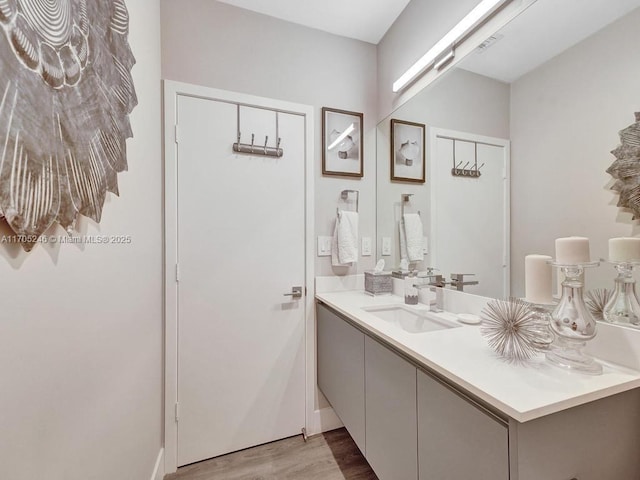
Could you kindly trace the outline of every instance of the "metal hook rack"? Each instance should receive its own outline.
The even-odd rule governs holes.
[[[415,194],[401,194],[401,219],[404,219],[405,209],[405,203],[407,203],[410,201],[410,197],[414,195]],[[420,211],[418,210],[417,212],[419,216],[420,215]]]
[[[255,134],[251,133],[251,144],[241,143],[240,120],[240,106],[238,103],[237,108],[237,142],[233,143],[233,151],[237,153],[242,153],[256,155],[269,156],[278,158],[283,156],[283,150],[280,146],[281,140],[279,136],[279,130],[278,113],[276,110],[276,134],[277,142],[275,147],[268,146],[268,136],[265,136],[264,145],[254,145],[255,138]]]
[[[468,161],[461,169],[462,161],[456,164],[456,139],[451,137],[453,148],[453,168],[451,169],[451,173],[453,176],[474,178],[479,178],[481,175],[480,169],[486,164],[484,163],[478,167],[478,154],[477,150],[478,146],[478,142],[471,142],[467,140],[459,140],[465,142],[474,144],[474,162],[471,168],[467,168],[472,161]]]
[[[351,193],[355,193],[356,195],[356,206],[355,211],[358,212],[359,210],[359,191],[357,190],[350,190],[346,189],[348,190],[343,190],[341,193],[341,199],[346,202],[348,201],[349,194]],[[338,215],[340,210],[338,207],[336,210]]]

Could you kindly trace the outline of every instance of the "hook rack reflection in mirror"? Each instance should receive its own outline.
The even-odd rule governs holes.
[[[471,168],[467,168],[472,161],[468,161],[461,169],[460,166],[463,162],[463,160],[456,164],[456,141],[460,141],[469,142],[466,140],[461,140],[454,138],[449,138],[452,140],[453,156],[453,167],[451,170],[451,175],[459,177],[464,177],[479,178],[481,175],[480,169],[486,164],[484,163],[478,168],[478,154],[477,150],[478,144],[477,142],[471,142],[474,143],[474,163]]]

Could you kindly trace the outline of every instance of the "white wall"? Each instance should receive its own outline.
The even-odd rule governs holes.
[[[13,480],[150,479],[161,446],[162,338],[161,284],[162,258],[161,200],[159,3],[151,0],[127,0],[131,19],[129,40],[137,61],[132,73],[140,103],[131,116],[134,139],[127,141],[129,170],[119,175],[120,198],[109,195],[100,225],[85,221],[80,225],[89,234],[115,234],[132,235],[131,245],[87,245],[83,248],[68,244],[49,251],[39,245],[29,254],[5,246],[0,251],[2,270],[0,279],[4,310],[0,320],[0,477]],[[48,233],[63,235],[60,229]]]
[[[554,254],[554,238],[572,235],[587,236],[591,241],[591,254],[593,259],[607,256],[607,240],[612,237],[627,236],[640,233],[630,214],[624,213],[616,206],[619,197],[610,189],[611,177],[605,171],[615,159],[610,153],[619,143],[618,131],[634,122],[634,112],[640,110],[638,87],[640,83],[640,55],[635,39],[640,21],[639,8],[513,83],[511,95],[512,181],[512,294],[524,294],[524,255],[531,253]],[[609,265],[587,272],[587,286],[612,287],[614,272]]]
[[[389,117],[425,123],[430,126],[474,133],[481,135],[502,138],[509,138],[509,122],[510,88],[509,84],[462,69],[457,68],[450,71],[398,109]]]
[[[341,189],[355,189],[360,191],[360,236],[375,236],[375,168],[376,80],[376,49],[374,45],[322,32],[210,0],[161,0],[162,31],[162,78],[311,105],[316,108],[315,211],[316,235],[332,235]],[[364,178],[359,180],[321,176],[321,111],[323,106],[364,113]],[[331,268],[330,257],[316,258],[316,275],[344,274],[360,272],[372,268],[374,257],[363,257],[355,268]]]

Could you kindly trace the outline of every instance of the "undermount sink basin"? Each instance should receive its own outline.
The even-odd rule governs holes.
[[[364,310],[371,313],[379,318],[388,322],[392,323],[402,330],[409,333],[420,333],[452,328],[459,327],[456,323],[443,319],[428,311],[422,310],[415,310],[403,305],[391,305],[387,306],[365,307]]]

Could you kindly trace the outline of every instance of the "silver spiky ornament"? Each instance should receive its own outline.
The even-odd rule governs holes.
[[[542,337],[549,335],[546,326],[541,323],[545,321],[529,307],[528,303],[516,298],[510,298],[506,300],[497,299],[489,301],[481,314],[482,319],[481,334],[487,339],[488,345],[500,355],[512,361],[522,361],[531,358],[541,349]]]

